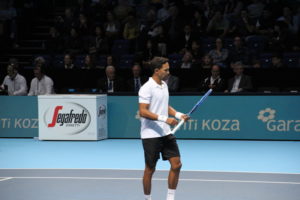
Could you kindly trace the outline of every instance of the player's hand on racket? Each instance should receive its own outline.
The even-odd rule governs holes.
[[[182,121],[183,119],[185,123],[187,121],[190,119],[190,116],[185,114],[184,113],[181,117]]]
[[[168,118],[166,122],[168,124],[172,126],[174,126],[178,124],[178,121],[174,118]]]

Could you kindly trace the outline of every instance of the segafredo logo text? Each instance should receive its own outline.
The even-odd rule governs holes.
[[[266,123],[266,127],[268,131],[281,131],[279,132],[293,131],[300,132],[300,120],[291,120],[293,119],[287,120],[282,120],[284,119],[276,120],[275,118],[276,114],[276,110],[270,108],[266,108],[266,109],[259,111],[257,118],[263,122]]]
[[[79,104],[75,103],[62,103],[62,104],[50,106],[46,111],[44,114],[44,122],[46,126],[54,131],[57,131],[62,134],[77,134],[81,132],[87,128],[89,126],[91,119],[89,111],[86,108]]]

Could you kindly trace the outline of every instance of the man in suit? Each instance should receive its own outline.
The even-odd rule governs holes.
[[[164,80],[167,84],[168,86],[169,92],[178,92],[179,88],[179,78],[175,76],[174,76],[169,73],[164,79]]]
[[[253,89],[251,77],[243,74],[244,68],[242,63],[240,62],[236,62],[233,67],[233,68],[235,75],[235,76],[228,81],[228,89],[224,91],[226,92],[235,93],[239,92],[243,92],[252,91]]]
[[[124,91],[124,84],[122,79],[116,76],[116,71],[114,66],[107,66],[105,70],[106,76],[98,81],[98,87],[100,92],[105,93],[111,93]]]
[[[136,92],[137,93],[142,85],[147,81],[147,78],[144,76],[142,76],[142,70],[140,65],[138,64],[134,64],[132,67],[132,77],[128,80],[127,81],[127,87],[128,91],[132,92]]]
[[[211,69],[211,76],[208,77],[203,80],[200,86],[200,91],[206,91],[210,89],[213,89],[214,92],[223,92],[225,88],[225,82],[223,78],[221,78],[220,73],[220,66],[214,64]]]

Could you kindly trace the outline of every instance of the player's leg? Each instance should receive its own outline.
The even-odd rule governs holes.
[[[150,195],[150,193],[151,195],[152,177],[155,171],[155,167],[151,167],[146,164],[143,177],[143,184],[144,194],[146,195]]]
[[[179,178],[180,171],[182,164],[180,158],[181,157],[172,157],[170,158],[169,159],[170,165],[171,165],[168,178],[168,185],[169,189],[176,189],[177,187],[178,182]]]
[[[175,191],[177,187],[179,178],[180,171],[182,164],[181,162],[179,149],[176,141],[176,137],[172,134],[167,136],[166,136],[164,140],[164,145],[162,153],[163,155],[163,159],[165,160],[169,160],[171,166],[170,169],[168,179],[168,191],[167,200],[174,200],[175,196]]]
[[[148,200],[152,199],[151,198],[150,193],[151,195],[151,189],[152,177],[155,171],[156,164],[160,156],[159,156],[161,149],[162,145],[162,141],[161,138],[151,138],[147,139],[144,139],[142,140],[143,144],[145,160],[145,167],[143,179],[143,186],[145,197]]]

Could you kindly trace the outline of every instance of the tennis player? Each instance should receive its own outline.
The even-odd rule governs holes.
[[[168,116],[173,116],[179,119],[188,120],[190,117],[177,111],[169,105],[169,94],[167,85],[163,80],[169,73],[169,68],[168,59],[161,57],[154,57],[151,61],[151,65],[153,74],[145,84],[139,89],[139,111],[141,118],[141,136],[144,150],[145,162],[145,167],[143,179],[143,183],[145,198],[147,200],[151,200],[151,186],[152,176],[155,171],[156,164],[161,154],[163,160],[168,160],[171,166],[168,178],[168,187],[167,200],[175,200],[175,192],[178,182],[180,170],[182,165],[181,162],[179,149],[174,135],[170,133],[170,125],[174,126],[179,122],[175,119]]]

